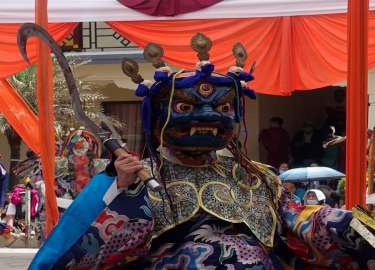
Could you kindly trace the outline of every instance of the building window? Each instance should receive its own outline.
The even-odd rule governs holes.
[[[63,40],[61,45],[64,51],[86,52],[95,51],[93,52],[102,51],[120,51],[126,48],[137,48],[137,45],[133,43],[125,37],[124,37],[117,32],[113,30],[110,26],[103,22],[85,22],[79,24],[70,35]]]

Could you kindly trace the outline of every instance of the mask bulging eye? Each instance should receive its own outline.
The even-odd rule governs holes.
[[[194,106],[191,104],[180,102],[179,102],[175,104],[174,107],[175,112],[181,113],[186,112],[192,112],[194,110]]]
[[[216,110],[219,112],[226,113],[233,111],[232,105],[228,102],[223,104],[222,104],[218,106],[217,106]]]

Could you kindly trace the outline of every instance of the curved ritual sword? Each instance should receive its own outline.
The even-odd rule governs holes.
[[[123,154],[128,154],[127,150],[122,148],[117,138],[111,138],[111,133],[99,127],[91,120],[87,116],[84,112],[74,77],[67,60],[59,46],[49,34],[48,32],[38,25],[33,23],[24,23],[18,31],[17,39],[19,50],[22,56],[26,62],[30,63],[27,54],[26,48],[28,39],[31,37],[37,37],[49,46],[54,54],[63,72],[68,88],[73,108],[76,118],[100,138],[103,143],[103,145],[117,157]],[[148,187],[154,191],[159,191],[161,187],[157,180],[152,175],[149,170],[143,169],[138,171],[137,175]]]

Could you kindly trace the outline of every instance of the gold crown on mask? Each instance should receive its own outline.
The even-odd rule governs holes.
[[[190,44],[192,49],[197,52],[197,56],[199,60],[196,65],[196,70],[201,70],[205,66],[211,64],[209,60],[209,52],[212,47],[212,41],[208,37],[201,33],[198,33],[192,37]],[[168,75],[172,73],[172,69],[161,59],[164,55],[164,50],[160,45],[153,43],[149,43],[144,49],[143,55],[145,60],[151,63],[156,70],[167,73]],[[149,87],[154,83],[144,79],[139,73],[139,66],[137,62],[128,58],[124,58],[122,62],[122,70],[134,83],[147,85]],[[236,61],[235,65],[229,68],[229,72],[232,73],[239,74],[244,71],[243,69],[248,56],[246,49],[239,41],[233,46],[232,53]],[[256,62],[254,61],[248,74],[253,74]],[[186,76],[189,74],[183,74],[180,76]]]

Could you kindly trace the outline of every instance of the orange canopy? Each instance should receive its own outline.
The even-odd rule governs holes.
[[[288,95],[295,90],[309,90],[323,87],[346,80],[347,62],[347,14],[332,14],[327,15],[237,19],[192,20],[158,21],[117,22],[107,22],[110,26],[128,39],[143,47],[149,42],[160,44],[165,50],[165,60],[169,63],[182,68],[190,69],[194,68],[197,61],[195,53],[190,47],[190,38],[197,32],[201,32],[213,39],[213,47],[210,53],[211,60],[219,71],[226,72],[229,67],[235,63],[231,50],[233,45],[237,42],[242,42],[248,50],[249,56],[247,67],[249,68],[254,60],[258,61],[255,73],[255,81],[250,84],[257,92],[274,95]],[[369,37],[369,67],[375,66],[375,12],[371,12],[369,19],[370,30]]]
[[[0,78],[5,78],[18,72],[26,68],[28,65],[22,58],[18,51],[17,42],[17,32],[21,24],[0,24]],[[52,23],[54,24],[49,24],[48,29],[49,33],[53,36],[56,41],[60,42],[76,27],[77,23]],[[28,54],[33,64],[36,61],[37,55],[37,44],[36,40],[30,40],[28,43]]]
[[[255,59],[258,64],[255,73],[256,80],[250,84],[257,92],[275,95],[288,95],[295,90],[308,90],[322,87],[346,80],[347,52],[347,14],[331,14],[324,15],[243,19],[152,21],[122,22],[108,22],[112,27],[127,38],[141,46],[149,42],[160,43],[165,49],[165,61],[182,68],[194,68],[197,59],[195,54],[190,47],[190,38],[197,32],[203,32],[213,40],[214,45],[211,51],[211,59],[221,72],[225,72],[234,62],[231,52],[232,45],[239,41],[243,42],[249,53],[248,68]],[[16,32],[18,28],[18,24],[0,24],[0,78],[4,78],[21,70],[26,66],[18,52],[16,45]],[[375,12],[371,12],[369,16],[369,67],[375,66]],[[60,40],[74,29],[75,23],[49,24],[49,32],[54,36],[56,40]],[[32,60],[36,59],[35,42],[29,45],[29,54]]]

